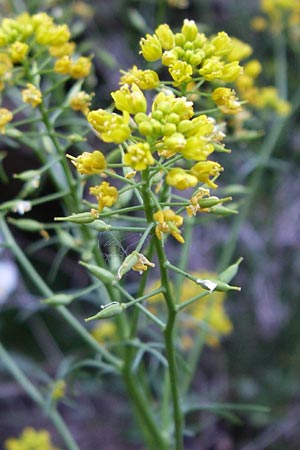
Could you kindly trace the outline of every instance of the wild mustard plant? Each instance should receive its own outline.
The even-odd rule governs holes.
[[[223,168],[218,160],[221,154],[231,152],[225,146],[227,119],[239,115],[246,101],[256,106],[259,95],[253,83],[261,68],[253,61],[244,67],[241,61],[252,53],[248,45],[221,32],[207,37],[193,20],[185,20],[177,33],[166,24],[159,25],[153,34],[148,34],[140,40],[140,54],[151,68],[144,69],[134,66],[121,71],[119,87],[111,93],[112,105],[106,109],[92,107],[93,94],[81,89],[92,68],[91,57],[78,55],[67,24],[58,25],[45,12],[33,15],[23,14],[14,19],[3,19],[0,28],[0,74],[3,93],[3,106],[0,110],[0,130],[3,135],[31,148],[40,161],[40,169],[16,174],[25,184],[18,197],[1,205],[1,228],[7,244],[42,297],[42,305],[51,305],[101,358],[97,358],[98,367],[121,377],[132,401],[142,436],[149,450],[184,449],[186,398],[204,341],[215,346],[219,341],[219,335],[230,334],[232,327],[224,309],[224,292],[241,290],[230,284],[237,272],[241,259],[218,274],[189,273],[187,258],[193,225],[204,216],[225,216],[236,213],[236,209],[222,204],[232,201],[230,196],[222,197],[222,190],[216,191]],[[30,232],[39,232],[47,244],[50,235],[55,236],[59,245],[75,252],[81,265],[91,276],[90,286],[74,292],[54,292],[39,274],[23,250],[19,248],[10,230],[10,224]],[[47,203],[55,198],[60,200],[64,215],[47,224],[28,218],[10,218],[11,210],[24,215],[38,204]],[[1,344],[0,354],[15,378],[42,408],[47,400],[19,368]],[[56,408],[61,395],[56,395],[49,415],[70,450],[79,449]],[[71,303],[91,293],[96,297],[97,307],[87,310],[85,318],[72,315]],[[134,248],[121,257],[116,251],[117,241],[133,235],[137,238]],[[51,179],[56,192],[42,197],[36,195],[40,179],[46,176]],[[108,238],[114,235],[108,259],[98,244],[99,234]],[[5,94],[9,97],[11,88],[16,90],[20,104],[10,110],[5,107]],[[70,91],[63,103],[55,103],[57,90],[63,86]],[[84,140],[91,128],[98,139],[97,148],[92,147]],[[154,360],[157,364],[156,379],[147,378],[147,368]],[[187,375],[179,361],[186,352],[189,370]],[[157,295],[164,301],[164,313],[155,307]],[[174,245],[178,256],[174,261],[169,247]],[[157,285],[147,283],[148,278],[160,280]]]

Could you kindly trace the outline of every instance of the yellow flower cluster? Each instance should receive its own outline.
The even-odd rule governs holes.
[[[274,34],[278,34],[282,33],[283,29],[286,29],[288,38],[295,44],[299,44],[300,8],[300,0],[260,0],[260,4],[261,10],[264,14],[264,16],[257,16],[252,19],[251,24],[252,28],[257,32],[261,32],[268,29]]]
[[[30,104],[33,108],[40,104],[42,101],[42,95],[41,91],[32,84],[28,82],[27,87],[27,88],[22,91],[22,99],[24,103],[26,103]]]
[[[5,441],[4,446],[5,450],[42,450],[40,449],[47,450],[60,450],[52,445],[50,434],[45,430],[41,430],[37,431],[30,427],[26,427],[19,438],[10,438]]]
[[[66,24],[59,25],[54,23],[54,19],[44,12],[31,15],[26,12],[14,18],[4,18],[0,24],[0,89],[11,77],[11,71],[14,65],[22,63],[28,55],[33,56],[36,51],[40,52],[44,46],[48,51],[52,57],[59,58],[55,64],[55,70],[59,73],[67,74],[76,79],[86,77],[89,73],[91,69],[91,63],[89,58],[80,57],[75,61],[71,61],[70,56],[75,52],[75,43],[70,40],[70,30]]]
[[[261,109],[267,108],[275,110],[279,115],[285,115],[289,113],[291,107],[288,101],[281,99],[275,87],[271,86],[261,88],[255,85],[255,81],[262,69],[259,61],[255,60],[250,60],[244,67],[244,74],[239,77],[236,81],[236,84],[240,97],[255,107]]]
[[[69,75],[75,79],[79,79],[87,77],[89,74],[92,66],[90,58],[84,57],[80,57],[73,61],[69,56],[65,55],[56,60],[54,67],[54,71],[62,75]]]
[[[158,27],[153,35],[147,34],[146,37],[141,39],[140,43],[142,56],[148,61],[155,61],[161,59],[163,65],[167,66],[175,86],[190,82],[193,77],[202,77],[208,81],[216,80],[226,82],[233,82],[242,72],[242,68],[239,63],[239,60],[245,57],[245,48],[244,46],[241,53],[236,49],[240,46],[238,40],[231,39],[225,32],[221,32],[214,36],[207,38],[204,33],[200,33],[196,24],[193,20],[185,19],[180,33],[173,33],[168,24],[163,24]],[[246,57],[249,54],[247,47]]]

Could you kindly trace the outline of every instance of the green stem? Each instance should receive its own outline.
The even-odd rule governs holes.
[[[15,241],[11,233],[4,220],[2,215],[0,215],[0,224],[1,230],[6,241],[9,245],[17,260],[23,269],[30,278],[43,297],[50,297],[54,295],[52,291],[40,276]],[[62,317],[66,320],[71,327],[77,331],[77,332],[93,350],[99,353],[117,369],[121,369],[121,362],[96,341],[80,323],[73,316],[64,306],[60,306],[56,309]]]
[[[161,281],[161,284],[164,289],[163,295],[164,295],[168,311],[168,318],[164,334],[165,339],[166,355],[168,363],[168,367],[170,382],[171,395],[173,406],[174,432],[175,438],[175,450],[183,450],[183,429],[184,421],[180,403],[179,386],[175,350],[174,335],[177,311],[170,285],[167,267],[167,260],[161,239],[160,241],[155,234],[153,238],[159,264]],[[153,199],[153,195],[148,186],[147,180],[148,176],[148,172],[145,170],[142,175],[145,182],[142,192],[144,203],[145,213],[148,223],[153,223],[153,208],[152,203]]]
[[[46,402],[38,390],[31,382],[23,372],[17,365],[11,357],[4,347],[0,341],[0,358],[8,370],[25,391],[32,399],[36,403],[43,409],[47,408],[46,407]],[[61,415],[55,410],[50,409],[48,412],[50,418],[55,425],[63,440],[65,444],[69,450],[79,450],[78,446],[74,440]]]

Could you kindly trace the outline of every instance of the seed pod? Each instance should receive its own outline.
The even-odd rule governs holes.
[[[217,205],[213,207],[212,206],[211,212],[215,214],[223,216],[227,216],[233,214],[237,214],[238,212],[239,211],[226,207],[225,207],[221,205]]]
[[[41,303],[47,304],[53,306],[60,306],[67,305],[71,303],[74,297],[70,295],[66,294],[56,294],[52,296],[41,300]]]
[[[229,201],[233,199],[230,197],[223,198],[219,199],[219,198],[215,196],[210,196],[212,197],[199,199],[198,203],[201,208],[208,208],[213,207],[226,201]]]
[[[97,266],[96,265],[88,264],[82,261],[79,261],[79,265],[80,264],[85,267],[97,278],[105,284],[113,284],[116,282],[114,274],[107,270]]]
[[[113,302],[111,303],[106,305],[102,305],[100,310],[97,314],[86,319],[84,320],[87,322],[94,320],[98,320],[107,319],[115,316],[121,313],[125,310],[126,306],[127,305],[123,303]]]
[[[54,220],[57,221],[65,221],[80,224],[86,224],[94,222],[97,218],[95,215],[90,212],[82,212],[84,213],[72,214],[71,216],[61,217],[55,217]]]
[[[121,265],[118,270],[117,277],[118,280],[120,280],[126,272],[127,272],[138,262],[139,258],[139,254],[137,251],[133,251],[132,253],[127,256]]]
[[[221,280],[223,282],[228,283],[234,278],[238,271],[239,265],[243,260],[243,258],[239,258],[236,263],[233,264],[226,268],[223,272],[219,274],[219,280]]]
[[[218,292],[227,292],[231,290],[241,291],[241,288],[237,286],[232,286],[222,281],[218,280],[198,279],[195,281],[203,288],[211,292],[217,291]]]
[[[15,219],[9,218],[8,221],[18,228],[27,231],[31,232],[35,232],[42,231],[43,230],[45,226],[44,224],[34,220],[30,219]]]
[[[111,225],[105,223],[105,222],[101,220],[97,220],[92,223],[91,228],[95,229],[95,230],[100,232],[109,231],[111,229]]]

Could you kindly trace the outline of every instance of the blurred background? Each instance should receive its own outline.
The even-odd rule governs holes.
[[[250,135],[239,142],[230,138],[227,145],[233,153],[220,161],[225,168],[219,185],[245,186],[244,190],[238,188],[236,198],[240,211],[240,215],[208,222],[196,228],[189,260],[191,270],[214,270],[244,256],[235,284],[242,286],[241,294],[227,295],[226,308],[233,325],[233,332],[216,347],[204,349],[194,386],[200,400],[215,399],[219,402],[256,404],[270,407],[270,413],[242,411],[223,417],[205,412],[196,417],[201,425],[198,436],[186,441],[186,450],[298,450],[300,439],[300,325],[299,291],[300,263],[300,185],[299,181],[300,139],[299,115],[297,110],[287,121],[273,113],[253,113],[249,120],[250,126],[259,131],[257,136]],[[105,108],[110,102],[109,92],[118,87],[119,69],[141,64],[138,45],[140,38],[164,21],[174,28],[180,28],[184,18],[194,19],[205,33],[210,34],[223,30],[253,46],[253,56],[264,65],[259,84],[276,85],[283,97],[291,100],[299,84],[300,21],[279,34],[285,42],[284,57],[267,17],[256,0],[118,0],[89,1],[45,1],[42,8],[58,20],[69,24],[81,52],[94,55],[95,72],[88,87],[95,92],[94,105]],[[2,248],[0,255],[0,329],[1,337],[20,365],[39,382],[46,383],[63,376],[66,366],[87,350],[82,342],[68,330],[52,310],[38,311],[37,295],[19,270],[8,251]],[[95,377],[95,372],[79,369],[68,379],[67,394],[60,408],[82,450],[116,450],[141,449],[122,387],[108,375]],[[57,446],[63,445],[44,414],[33,404],[5,370],[0,361],[0,444],[9,436],[17,436],[25,426],[49,429]],[[56,289],[81,288],[89,281],[70,253],[64,257],[58,275],[52,267],[53,250],[35,248],[34,236],[14,230],[18,243],[30,253],[40,269]],[[23,147],[11,156],[8,142],[0,148],[1,159],[6,155],[1,168],[0,202],[14,198],[20,187],[19,181],[11,179],[12,174],[35,167],[37,163]],[[38,0],[18,1],[2,1],[0,5],[0,16],[11,15],[18,7],[17,14],[26,9],[31,13],[41,11],[41,4]],[[52,209],[34,208],[34,219],[47,222],[60,213],[59,206],[54,201]],[[282,61],[286,61],[288,78],[287,89],[283,89],[282,84]],[[75,313],[83,317],[80,303]],[[256,17],[265,18],[265,24]]]

